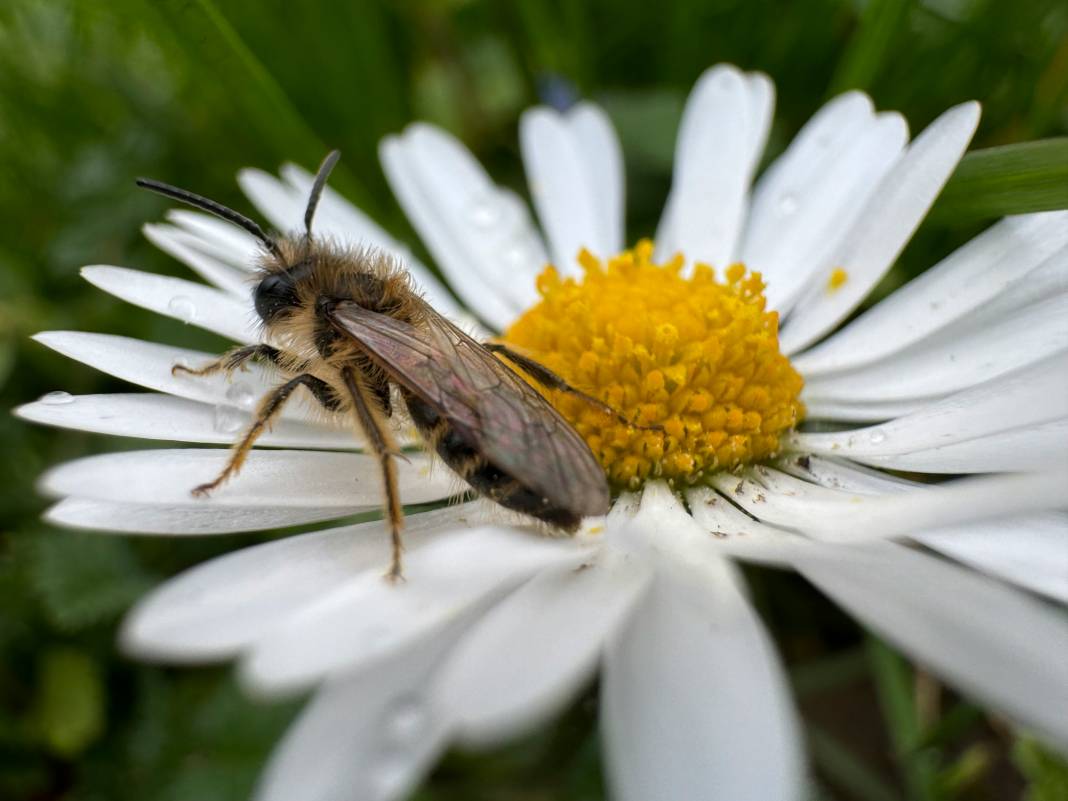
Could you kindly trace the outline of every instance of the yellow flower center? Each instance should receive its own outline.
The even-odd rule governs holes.
[[[542,300],[521,316],[502,338],[559,374],[573,386],[603,401],[639,427],[629,425],[580,398],[557,391],[544,393],[585,439],[617,489],[635,489],[650,477],[691,484],[717,472],[761,461],[778,454],[781,436],[797,424],[805,411],[799,397],[804,382],[778,347],[778,313],[766,310],[762,278],[738,263],[726,269],[726,282],[717,282],[713,268],[698,263],[689,278],[683,275],[684,258],[680,253],[664,265],[652,262],[653,244],[646,240],[604,263],[586,250],[578,255],[585,274],[581,280],[561,278],[551,265],[537,279]]]

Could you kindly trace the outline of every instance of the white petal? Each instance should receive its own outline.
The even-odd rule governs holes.
[[[68,357],[123,380],[160,392],[216,406],[250,410],[260,398],[282,381],[270,368],[258,363],[246,363],[247,370],[235,373],[231,380],[222,374],[195,376],[184,374],[172,375],[171,368],[179,363],[194,368],[216,360],[216,355],[123,337],[96,333],[58,331],[36,334],[33,339]],[[289,401],[280,414],[281,418],[320,421],[326,417],[318,404],[310,401],[299,391]]]
[[[538,215],[551,245],[554,264],[563,275],[581,275],[576,258],[583,247],[602,257],[609,257],[620,250],[622,225],[622,162],[619,145],[609,122],[598,108],[590,104],[581,104],[564,115],[544,106],[525,111],[520,122],[520,140],[527,179]]]
[[[1068,603],[1068,519],[1063,514],[1053,513],[971,523],[960,526],[915,532],[909,536],[912,540],[939,551],[981,571],[1027,589]],[[922,485],[857,465],[811,456],[798,459],[780,459],[781,467],[792,475],[843,491],[880,494],[902,492]]]
[[[166,215],[167,219],[174,224],[199,237],[201,245],[198,249],[216,256],[229,264],[250,272],[263,255],[263,246],[261,242],[243,229],[208,214],[184,209],[172,209]]]
[[[1068,517],[1063,514],[1049,514],[988,523],[983,523],[925,532],[912,538],[979,570],[1059,601],[1068,605]]]
[[[1063,748],[1068,747],[1068,719],[1059,700],[1068,696],[1068,681],[1063,667],[1068,657],[1068,627],[1062,614],[1012,589],[933,557],[890,543],[874,543],[863,546],[824,546],[813,543],[795,552],[795,565],[800,572],[858,618],[965,693],[990,706]]]
[[[89,456],[66,463],[46,472],[39,482],[42,492],[59,497],[68,496],[118,502],[215,507],[297,506],[318,508],[337,507],[356,510],[380,505],[383,494],[377,457],[363,454],[307,451],[257,450],[250,453],[240,473],[205,499],[193,497],[189,490],[216,477],[229,458],[229,451],[221,448],[135,451]],[[431,472],[425,456],[413,454],[410,462],[400,461],[397,468],[401,499],[405,504],[424,503],[448,496],[457,479],[440,471]]]
[[[854,458],[864,463],[890,469],[918,472],[953,474],[1006,471],[1068,470],[1068,418],[999,432],[982,437],[938,447],[898,454],[878,455],[859,455]]]
[[[890,401],[943,395],[962,390],[1068,349],[1068,292],[1047,299],[1028,308],[1026,314],[1013,315],[978,329],[969,329],[962,332],[947,330],[890,357],[858,368],[824,377],[806,380],[803,399],[822,398],[856,401]]]
[[[790,447],[800,451],[842,456],[862,460],[869,456],[882,456],[920,451],[967,441],[1004,431],[1051,422],[1068,417],[1068,352],[1064,352],[926,406],[910,414],[874,427],[834,433],[800,433],[791,438]]]
[[[270,506],[240,507],[203,506],[123,503],[70,497],[60,501],[47,511],[45,519],[58,526],[112,533],[154,535],[183,535],[198,536],[270,530],[345,517],[353,511],[338,507],[325,508]]]
[[[465,636],[443,668],[434,685],[434,693],[455,724],[458,736],[470,744],[490,744],[530,731],[555,715],[592,676],[607,637],[619,626],[645,588],[648,573],[636,564],[612,559],[609,549],[604,550],[575,570],[539,575],[493,608]]]
[[[914,140],[892,170],[882,181],[855,224],[837,249],[826,272],[817,276],[782,329],[781,346],[784,353],[792,354],[813,342],[847,316],[864,298],[890,267],[911,236],[960,159],[977,125],[980,111],[978,103],[970,102],[950,109],[937,119]],[[848,281],[829,293],[826,284],[831,269],[842,267],[848,272]]]
[[[764,274],[769,307],[787,313],[812,274],[822,269],[875,190],[900,155],[908,139],[907,125],[899,115],[890,113],[874,115],[869,98],[859,92],[849,92],[830,101],[804,127],[781,158],[771,165],[757,185],[741,258],[748,267]]]
[[[380,149],[381,161],[395,194],[456,291],[472,310],[498,329],[507,326],[517,314],[537,301],[534,278],[547,261],[544,247],[530,220],[525,205],[513,192],[496,187],[470,153],[452,137],[431,125],[413,124],[400,136],[385,138]]]
[[[696,83],[685,108],[678,135],[672,187],[656,237],[658,258],[667,258],[681,249],[690,262],[701,261],[723,269],[734,260],[744,222],[749,186],[765,143],[773,101],[767,81],[754,81],[730,65],[719,65],[706,71]]]
[[[710,488],[702,487],[687,491],[686,499],[694,521],[713,536],[712,544],[728,556],[769,565],[784,565],[781,544],[793,536],[788,532],[756,520],[738,509],[722,496]]]
[[[255,318],[249,298],[242,301],[232,295],[198,283],[118,267],[104,266],[88,266],[81,269],[82,276],[95,286],[130,303],[205,329],[240,343],[259,342],[258,322]]]
[[[444,747],[448,722],[426,701],[422,691],[440,658],[453,642],[453,633],[447,628],[428,637],[369,672],[339,677],[324,684],[275,750],[254,796],[255,801],[398,801],[408,797],[420,777]]]
[[[316,214],[314,229],[317,233],[351,246],[371,246],[390,253],[402,263],[411,276],[416,288],[438,312],[454,317],[460,313],[459,304],[430,270],[414,257],[406,245],[392,238],[388,233],[327,184],[323,191]],[[301,217],[296,225],[302,225],[303,211],[315,177],[295,164],[287,164],[282,167],[282,175],[302,205]]]
[[[927,530],[986,520],[1008,519],[1016,515],[1064,508],[1068,503],[1062,490],[1068,483],[1068,473],[1050,472],[1035,474],[1008,474],[965,479],[888,495],[874,495],[832,491],[809,485],[807,491],[783,491],[765,479],[763,484],[733,477],[713,478],[715,486],[756,517],[781,526],[799,529],[812,536],[843,541],[855,541],[907,535]]]
[[[602,245],[610,255],[624,248],[625,208],[625,180],[622,149],[617,135],[608,117],[600,107],[592,103],[580,102],[568,111],[569,123],[577,138],[579,149],[584,155],[598,193],[599,227]]]
[[[937,397],[932,398],[869,402],[814,398],[806,399],[805,419],[809,421],[816,420],[829,420],[842,423],[846,422],[865,423],[885,420],[913,413],[926,405],[941,400]]]
[[[285,235],[302,232],[304,214],[307,203],[307,197],[302,197],[291,187],[265,171],[253,168],[247,168],[240,171],[237,176],[238,183],[244,193],[279,232]]]
[[[252,421],[248,411],[228,406],[214,406],[157,393],[72,396],[60,404],[49,398],[21,406],[14,411],[20,418],[43,424],[97,433],[146,439],[217,444],[231,444]],[[351,430],[291,420],[280,420],[256,442],[257,446],[351,449],[356,441]]]
[[[981,309],[1018,281],[1029,282],[1028,274],[1068,244],[1068,212],[1052,212],[1005,218],[872,308],[823,343],[792,359],[794,366],[808,378],[876,361],[923,340],[933,333]]]
[[[236,268],[198,249],[198,245],[202,246],[202,240],[197,236],[174,226],[163,224],[146,224],[141,229],[148,240],[165,252],[188,266],[210,283],[241,299],[249,298],[252,288],[251,278],[248,271]]]
[[[390,557],[390,538],[384,520],[374,521],[291,537],[239,550],[197,566],[165,582],[137,604],[124,621],[121,637],[125,651],[143,658],[187,662],[222,659],[234,656],[310,603],[336,589],[365,570],[381,574]],[[405,545],[410,554],[441,533],[466,524],[466,518],[479,513],[469,505],[406,516]]]
[[[444,537],[409,555],[404,566],[407,582],[392,584],[379,573],[364,573],[287,619],[260,642],[241,665],[242,676],[248,686],[259,693],[289,692],[341,671],[358,669],[374,670],[377,662],[446,626],[468,622],[492,600],[539,571],[580,564],[587,551],[571,543],[541,539],[529,533],[486,527]]]
[[[720,582],[704,583],[704,593],[687,592],[666,576],[661,576],[609,648],[602,681],[602,720],[609,784],[617,801],[691,801],[695,799],[777,800],[800,799],[805,795],[800,741],[787,687],[775,651],[755,614],[737,588],[725,562]]]

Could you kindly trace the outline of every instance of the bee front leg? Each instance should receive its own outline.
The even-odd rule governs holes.
[[[390,527],[392,550],[392,559],[387,578],[394,582],[403,579],[402,561],[403,545],[402,539],[403,517],[394,458],[398,452],[387,425],[383,421],[370,391],[360,376],[352,368],[346,367],[340,372],[353,405],[359,425],[380,463],[386,499],[385,510]]]
[[[321,404],[332,409],[337,409],[337,401],[329,385],[314,375],[304,373],[277,387],[262,399],[258,408],[255,420],[243,436],[233,447],[230,458],[221,473],[212,481],[195,487],[192,491],[193,496],[203,497],[220,486],[239,471],[254,443],[264,431],[268,429],[272,421],[281,411],[285,403],[296,389],[301,386],[307,387]]]
[[[259,358],[270,362],[276,366],[281,366],[285,356],[280,350],[265,344],[256,345],[239,347],[231,350],[224,354],[218,359],[200,368],[192,368],[179,364],[174,365],[171,370],[172,375],[185,374],[197,376],[204,376],[223,371],[230,373],[237,369],[242,368],[247,361]]]

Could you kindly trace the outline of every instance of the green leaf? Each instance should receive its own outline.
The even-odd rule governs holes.
[[[958,223],[995,218],[1003,216],[1068,208],[1068,136],[977,150],[964,156],[929,215],[936,221]]]
[[[37,694],[31,725],[52,752],[66,758],[77,756],[99,737],[104,728],[105,692],[97,666],[89,656],[80,650],[65,648],[56,648],[46,652],[42,658],[38,673]]]
[[[912,3],[907,0],[870,0],[866,4],[857,28],[838,64],[835,76],[831,84],[831,96],[849,89],[870,89],[888,55],[894,51],[894,42],[904,30]]]
[[[1017,741],[1013,750],[1013,761],[1029,782],[1024,801],[1061,801],[1068,797],[1068,763],[1042,747],[1037,741],[1027,738],[1022,738]]]
[[[686,97],[680,90],[650,90],[645,91],[619,91],[607,93],[598,98],[618,132],[628,166],[640,165],[670,174],[673,164],[676,136]]]
[[[110,536],[40,532],[32,544],[30,572],[31,584],[42,603],[48,618],[60,629],[77,630],[115,619],[154,583],[138,565],[126,541]]]

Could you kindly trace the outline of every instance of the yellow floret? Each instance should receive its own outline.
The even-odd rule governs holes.
[[[591,446],[615,488],[635,489],[651,477],[692,485],[717,472],[765,460],[777,454],[781,437],[801,420],[805,409],[799,398],[803,381],[778,348],[778,314],[765,309],[762,278],[738,263],[727,267],[725,284],[717,281],[713,268],[700,264],[687,276],[681,255],[662,265],[652,262],[653,243],[646,241],[604,262],[585,250],[578,257],[584,277],[563,279],[551,265],[539,277],[537,284],[542,300],[511,325],[503,339],[550,368],[578,388],[606,402],[635,424],[660,426],[662,430],[649,430],[627,425],[579,398],[554,391],[546,395]]]

